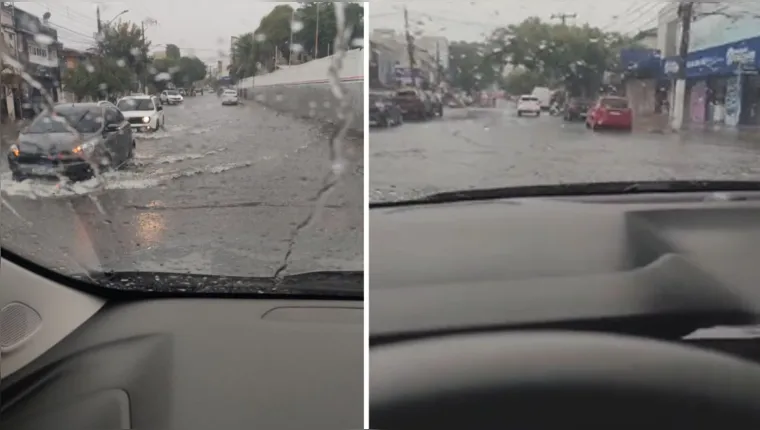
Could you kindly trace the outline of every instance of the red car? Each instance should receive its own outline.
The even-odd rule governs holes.
[[[630,131],[633,125],[633,115],[626,98],[611,96],[602,97],[592,106],[587,115],[586,122],[586,127],[595,131],[601,128],[609,128],[620,129]]]

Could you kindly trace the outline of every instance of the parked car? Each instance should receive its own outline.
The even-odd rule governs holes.
[[[113,105],[107,102],[60,104],[55,106],[51,112],[41,114],[26,128],[20,134],[16,143],[11,145],[8,155],[8,163],[14,180],[21,181],[33,177],[45,177],[54,178],[65,176],[73,180],[82,180],[91,178],[97,169],[101,171],[123,166],[133,156],[135,144],[131,128],[122,113]]]
[[[370,93],[369,100],[369,108],[370,126],[378,126],[382,127],[393,126],[397,126],[403,124],[403,116],[400,107],[389,97],[384,94],[376,93]]]
[[[415,88],[404,88],[397,91],[396,92],[393,97],[393,101],[399,106],[404,117],[406,119],[410,118],[427,120],[432,118],[433,114],[432,101],[424,93],[424,92]]]
[[[625,98],[614,96],[601,96],[598,100],[591,108],[587,114],[586,123],[586,127],[595,131],[601,128],[611,128],[631,131],[633,126],[633,114],[628,102]]]
[[[160,99],[163,104],[173,105],[182,103],[184,101],[184,97],[176,90],[164,90],[161,94]]]
[[[589,100],[581,98],[570,98],[564,107],[564,113],[563,117],[565,121],[574,121],[583,119],[584,121],[587,116],[587,113],[592,105],[593,102]]]
[[[116,105],[130,124],[133,130],[140,131],[157,131],[166,124],[165,116],[163,107],[157,97],[151,96],[130,96],[120,99]]]
[[[541,103],[538,97],[531,95],[523,95],[518,99],[517,106],[517,116],[523,116],[523,114],[531,114],[537,116],[537,117],[541,115]]]
[[[221,98],[222,100],[222,105],[239,105],[239,99],[238,92],[233,89],[227,89],[223,91]]]

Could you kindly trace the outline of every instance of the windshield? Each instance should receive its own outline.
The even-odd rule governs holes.
[[[153,111],[155,108],[153,101],[149,99],[123,99],[118,102],[117,107],[122,111]]]
[[[23,132],[29,134],[64,133],[71,133],[72,128],[80,133],[86,134],[97,133],[103,126],[103,119],[100,108],[96,107],[68,107],[66,108],[56,108],[53,113],[46,113],[38,116]]]
[[[654,181],[740,181],[760,179],[760,145],[754,144],[760,134],[760,55],[756,55],[760,9],[757,2],[612,1],[530,1],[454,3],[387,0],[371,4],[369,32],[374,53],[370,61],[370,91],[396,88],[411,96],[411,88],[441,92],[443,106],[403,106],[403,125],[373,128],[370,133],[369,200],[378,203],[420,199],[440,193],[541,186],[546,194],[561,193],[567,184]],[[524,107],[519,104],[538,104],[542,110]],[[682,25],[691,9],[690,27]],[[601,102],[608,112],[591,108]],[[378,125],[389,123],[379,116]],[[682,52],[681,40],[689,41]]]
[[[223,276],[227,287],[239,284],[233,279],[262,278],[260,285],[268,283],[280,294],[290,294],[295,279],[309,280],[308,274],[363,272],[363,191],[364,4],[355,2],[228,2],[188,7],[146,1],[118,2],[2,2],[3,32],[0,42],[2,53],[2,109],[0,177],[2,204],[1,247],[50,270],[108,288],[161,292],[172,289],[189,292],[172,274],[198,277],[206,293],[228,291],[218,280]],[[94,105],[104,100],[102,118],[81,116],[86,110],[60,111],[67,124],[52,121],[44,111],[58,105]],[[219,97],[225,89],[242,101],[233,108]],[[220,13],[239,18],[219,24],[207,18]],[[126,115],[134,110],[149,110],[152,115]],[[56,157],[50,156],[54,144],[63,149]],[[187,90],[181,101],[165,101],[178,95]],[[21,129],[38,135],[20,137]],[[58,133],[52,140],[39,135]],[[310,285],[330,285],[325,279]],[[154,283],[152,274],[167,282]],[[361,282],[353,291],[362,294]]]

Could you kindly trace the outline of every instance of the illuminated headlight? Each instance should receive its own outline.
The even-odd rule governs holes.
[[[151,120],[151,118],[147,116],[145,117],[143,117],[142,120],[144,123],[149,123]]]
[[[10,146],[10,152],[13,156],[17,157],[20,155],[20,151],[18,146],[15,144],[14,144]]]
[[[90,141],[82,144],[73,149],[72,151],[74,154],[81,155],[89,156],[94,152],[96,145],[96,141]]]

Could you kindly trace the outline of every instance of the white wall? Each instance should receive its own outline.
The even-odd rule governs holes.
[[[245,98],[262,104],[282,112],[286,112],[301,117],[308,117],[331,123],[338,123],[343,120],[337,107],[338,103],[333,93],[333,88],[329,81],[328,70],[334,57],[328,57],[291,67],[268,74],[240,80],[239,87],[245,90]],[[364,102],[364,50],[352,50],[347,53],[342,68],[338,74],[347,92],[354,115],[350,128],[355,131],[363,132]]]

